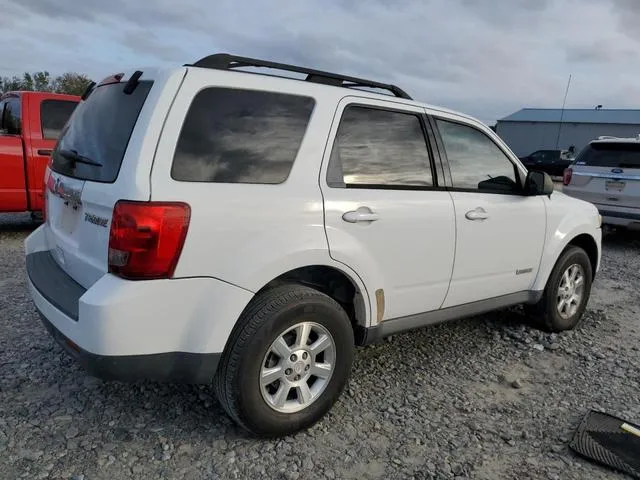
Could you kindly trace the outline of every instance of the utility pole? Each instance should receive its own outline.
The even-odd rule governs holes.
[[[562,108],[561,113],[556,143],[556,151],[559,147],[559,144],[561,132],[563,121],[564,114],[566,103],[567,98],[570,86],[572,75],[569,75],[569,78],[566,89]]]

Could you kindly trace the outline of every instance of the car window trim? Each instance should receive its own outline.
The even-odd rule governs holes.
[[[436,125],[435,118],[425,110],[425,116],[429,126],[429,130],[434,147],[434,152],[437,151],[438,161],[443,173],[443,181],[441,187],[449,190],[453,187],[453,183],[450,169],[446,155],[445,148]]]
[[[356,100],[346,103],[336,114],[341,115],[329,150],[330,153],[325,176],[325,183],[329,188],[340,189],[390,190],[411,191],[443,191],[445,187],[439,185],[439,178],[436,166],[436,153],[431,145],[430,138],[434,135],[430,131],[431,127],[428,122],[425,111],[407,110],[403,109],[397,106],[386,106],[364,103]],[[416,185],[396,185],[374,184],[348,184],[344,182],[344,174],[341,164],[337,164],[332,154],[344,117],[344,113],[350,107],[359,107],[395,113],[412,115],[418,118],[429,157],[429,166],[433,185],[426,186]],[[343,179],[341,185],[329,181],[329,178],[336,175]]]
[[[453,119],[432,114],[428,114],[432,122],[435,135],[437,139],[438,145],[442,150],[442,160],[446,167],[449,173],[450,183],[446,190],[453,192],[490,194],[521,196],[525,195],[524,182],[520,174],[520,170],[517,165],[506,151],[488,135],[476,126],[461,119]],[[520,191],[506,192],[498,190],[483,190],[476,188],[465,188],[453,186],[453,177],[451,173],[450,165],[442,137],[437,124],[437,120],[453,123],[471,128],[479,132],[489,139],[503,154],[508,161],[512,164],[517,183],[520,187]]]

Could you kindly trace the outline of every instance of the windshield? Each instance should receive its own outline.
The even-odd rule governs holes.
[[[129,96],[123,92],[124,83],[113,83],[96,87],[86,100],[78,105],[57,144],[52,156],[52,170],[70,177],[100,182],[114,182],[117,177],[131,134],[143,105],[152,86],[152,81],[141,81]],[[77,161],[78,158],[83,158],[88,161]],[[73,152],[72,156],[67,152]]]
[[[581,153],[576,160],[576,165],[582,165],[613,168],[640,168],[640,143],[629,143],[613,142],[609,143],[603,142],[589,144]]]

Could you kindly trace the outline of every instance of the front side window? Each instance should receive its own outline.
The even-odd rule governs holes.
[[[20,99],[16,97],[9,97],[3,101],[4,103],[4,107],[2,111],[2,129],[6,134],[15,135],[21,135],[21,108]]]
[[[41,114],[41,125],[43,138],[47,139],[58,140],[64,126],[77,105],[77,102],[56,100],[44,100],[41,104],[40,112]]]
[[[495,193],[515,193],[518,189],[517,179],[514,165],[498,146],[484,133],[470,126],[438,119],[436,121],[444,146],[451,173],[454,188],[477,190]]]
[[[0,134],[5,134],[7,133],[4,125],[5,112],[6,108],[7,100],[3,100],[1,101],[0,102]]]
[[[433,186],[433,180],[429,152],[421,122],[418,115],[360,106],[350,106],[345,110],[334,142],[328,176],[328,184],[333,187],[410,188]]]
[[[172,178],[179,181],[197,182],[279,184],[287,179],[303,139],[315,103],[312,98],[280,93],[215,87],[202,90],[195,97],[186,116],[175,151],[171,173]]]

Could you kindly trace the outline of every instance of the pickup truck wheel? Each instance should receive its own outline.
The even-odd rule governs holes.
[[[244,311],[229,339],[214,381],[214,386],[220,403],[229,416],[241,426],[254,434],[264,436],[277,436],[289,434],[306,428],[318,421],[330,409],[346,385],[352,365],[354,345],[353,331],[348,316],[339,304],[329,297],[311,288],[289,283],[258,294]]]
[[[526,310],[533,321],[543,329],[552,332],[558,332],[575,328],[580,322],[589,298],[592,281],[592,270],[589,258],[584,250],[578,247],[572,246],[565,250],[558,260],[549,278],[542,298],[537,304],[528,306]]]

